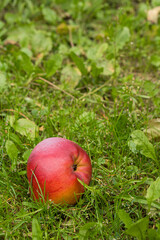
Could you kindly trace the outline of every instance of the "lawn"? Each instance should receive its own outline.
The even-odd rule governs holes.
[[[147,18],[148,11],[160,5],[160,0],[140,1],[70,0],[43,0],[39,1],[1,0],[0,9],[0,153],[0,239],[10,240],[27,239],[40,240],[44,239],[85,240],[97,239],[102,240],[127,240],[131,239],[146,240],[160,240],[160,145],[159,141],[160,137],[160,21],[157,14],[155,22]],[[33,200],[29,193],[29,186],[26,173],[27,161],[32,150],[41,141],[50,137],[60,137],[68,139],[77,143],[88,153],[92,163],[92,179],[90,185],[85,187],[85,192],[75,206],[62,206],[51,203],[40,203]]]

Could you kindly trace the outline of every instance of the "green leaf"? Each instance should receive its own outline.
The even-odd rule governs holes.
[[[100,44],[97,50],[96,57],[99,59],[103,57],[104,54],[105,56],[106,51],[108,48],[108,44],[107,43],[104,43]]]
[[[129,149],[136,151],[135,150],[135,149],[140,152],[140,153],[146,157],[150,158],[157,162],[157,159],[153,145],[151,144],[146,136],[143,132],[139,130],[134,130],[136,131],[133,131],[131,135],[132,138],[131,143],[129,140],[128,145],[130,148],[132,145],[132,148]],[[134,149],[133,147],[134,146]]]
[[[153,181],[147,191],[146,197],[149,203],[150,203],[160,198],[160,177],[158,177],[154,182]]]
[[[28,149],[30,150],[26,150],[22,156],[25,162],[27,162],[30,155],[32,151],[33,150]]]
[[[5,145],[6,149],[8,155],[12,161],[11,167],[12,169],[13,170],[16,166],[18,154],[18,150],[16,146],[12,141],[8,140],[7,140]]]
[[[4,17],[7,23],[12,24],[21,20],[21,16],[17,13],[18,14],[14,13],[6,12],[5,16]]]
[[[74,89],[79,82],[80,78],[81,78],[81,74],[77,68],[74,68],[70,66],[67,66],[63,68],[61,72],[61,76],[60,80],[64,88]]]
[[[8,140],[7,140],[5,145],[7,152],[7,153],[11,159],[12,160],[18,159],[17,158],[18,154],[18,150],[16,146],[12,141]]]
[[[12,128],[16,119],[14,115],[7,115],[7,120],[9,123]]]
[[[128,228],[133,224],[132,220],[129,215],[130,214],[126,213],[123,209],[121,209],[118,211],[118,215],[121,220],[125,225],[126,228]]]
[[[1,30],[4,26],[5,25],[3,21],[0,21],[0,28]]]
[[[128,27],[122,27],[124,28],[120,30],[117,34],[115,40],[116,49],[119,50],[123,49],[123,48],[128,41],[129,41],[130,37],[130,31]]]
[[[61,67],[63,58],[62,59],[62,55],[58,54],[54,54],[56,55],[52,55],[49,59],[49,60],[44,63],[45,69],[48,77],[49,77],[55,74],[57,70]]]
[[[98,60],[104,58],[104,56],[108,47],[108,44],[106,43],[102,43],[104,44],[96,44],[96,45],[89,48],[86,54],[88,59],[97,61]]]
[[[52,48],[52,40],[48,35],[47,37],[47,32],[43,31],[42,31],[38,30],[40,31],[36,31],[32,38],[32,41],[31,42],[33,51],[37,54],[40,53],[48,53]]]
[[[103,70],[101,74],[105,76],[108,76],[113,74],[114,72],[114,67],[111,61],[105,60],[103,61],[101,61],[97,62],[97,66],[98,68],[102,68]]]
[[[84,64],[84,60],[76,55],[74,52],[71,52],[70,55],[72,59],[80,71],[83,75],[87,75],[87,69],[86,69]]]
[[[153,7],[160,6],[160,0],[152,0],[151,2]]]
[[[42,240],[43,235],[42,234],[41,228],[37,219],[35,218],[33,218],[32,223],[32,240]]]
[[[28,47],[30,43],[34,33],[35,33],[35,29],[34,25],[28,24],[24,25],[23,23],[23,26],[20,26],[13,28],[14,29],[8,32],[8,36],[7,40],[12,41],[19,42],[21,46],[26,47]]]
[[[146,217],[144,218],[143,218],[132,224],[126,231],[126,233],[130,235],[130,236],[137,237],[138,240],[141,240],[146,239],[146,231],[148,227],[149,219],[150,218]]]
[[[91,230],[93,235],[93,231],[97,225],[97,223],[95,222],[87,222],[89,223],[85,223],[85,225],[83,225],[80,229],[79,234],[79,238],[77,239],[81,240],[85,240],[88,239],[88,238],[90,234],[90,232]]]
[[[9,139],[11,140],[19,146],[19,147],[24,148],[24,147],[20,139],[15,133],[9,132]]]
[[[146,15],[147,15],[148,8],[147,4],[142,2],[142,3],[139,4],[138,9],[138,15],[142,18],[146,19]]]
[[[22,47],[31,49],[35,54],[42,53],[48,53],[52,48],[52,40],[47,31],[37,30],[35,29],[34,25],[28,24],[21,26],[15,28],[8,33],[8,39],[6,40],[19,42]]]
[[[160,240],[160,225],[158,230],[154,229],[148,229],[148,239],[151,240]]]
[[[151,58],[151,64],[156,67],[159,67],[160,65],[160,56],[158,55],[152,55]]]
[[[33,53],[32,52],[29,48],[23,47],[25,48],[21,48],[20,52],[23,53],[25,53],[29,58],[30,60],[33,56]],[[32,62],[31,63],[33,66]]]
[[[144,87],[145,92],[147,92],[147,94],[151,97],[153,97],[157,95],[159,91],[159,89],[157,87],[156,83],[152,82],[153,81],[146,80],[144,83],[143,87]]]
[[[5,74],[0,72],[0,92],[6,88],[7,86],[6,75]]]
[[[47,7],[46,7],[42,9],[42,13],[45,20],[49,23],[55,24],[53,23],[55,23],[57,19],[57,15],[55,11]]]
[[[34,25],[28,24],[21,26],[15,28],[8,33],[8,37],[7,40],[11,41],[15,41],[20,43],[21,47],[31,49],[34,53],[38,54],[39,53],[47,53],[51,50],[52,46],[52,40],[49,35],[48,32],[35,29]]]
[[[21,52],[18,57],[17,60],[16,65],[18,66],[16,67],[24,71],[29,74],[33,71],[33,65],[30,59],[26,53],[22,52]]]
[[[27,119],[22,118],[18,120],[14,123],[13,128],[22,135],[26,136],[28,139],[33,140],[34,140],[38,132],[38,128],[35,123]]]
[[[128,142],[128,146],[131,151],[136,154],[138,151],[136,147],[136,145],[134,141],[130,140]]]
[[[98,67],[97,65],[93,60],[91,67],[91,72],[92,76],[96,78],[102,73],[104,69],[103,70],[103,65],[102,67]]]

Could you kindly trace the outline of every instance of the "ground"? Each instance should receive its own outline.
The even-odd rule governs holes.
[[[160,239],[160,205],[159,201],[160,197],[159,159],[160,147],[159,141],[160,133],[160,46],[160,22],[153,23],[147,20],[147,11],[160,5],[159,0],[145,1],[116,1],[64,0],[20,1],[2,0],[0,19],[0,134],[0,235],[2,239],[98,239],[110,240],[143,239],[156,240]],[[29,193],[29,186],[26,174],[26,167],[28,158],[35,145],[45,138],[58,136],[69,139],[77,143],[87,152],[91,159],[93,168],[92,180],[84,195],[75,206],[61,207],[49,203],[45,204],[34,202]]]

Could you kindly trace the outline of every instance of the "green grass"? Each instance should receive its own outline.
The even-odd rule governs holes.
[[[57,1],[20,1],[2,0],[0,22],[0,146],[0,239],[62,239],[66,240],[75,239],[81,240],[94,239],[112,240],[141,239],[158,240],[160,233],[160,202],[159,174],[160,166],[159,162],[160,146],[159,142],[160,132],[160,76],[160,22],[153,24],[147,21],[146,10],[158,5],[159,1],[120,1],[93,1],[87,0]],[[57,206],[50,203],[42,204],[34,202],[29,194],[29,187],[26,172],[27,161],[30,153],[34,146],[44,139],[57,136],[67,138],[79,144],[90,156],[93,168],[92,180],[84,195],[75,206],[63,207]],[[154,136],[146,133],[146,129],[150,130],[154,127]]]

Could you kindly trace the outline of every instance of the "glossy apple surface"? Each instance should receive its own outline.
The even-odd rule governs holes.
[[[84,191],[84,187],[82,185],[77,179],[79,179],[83,182],[88,185],[90,183],[92,172],[92,168],[90,159],[86,152],[77,144],[69,140],[63,138],[53,137],[44,140],[37,145],[33,150],[28,160],[27,167],[27,175],[33,194],[34,198],[44,200],[48,199],[56,204],[75,204],[80,197]]]

